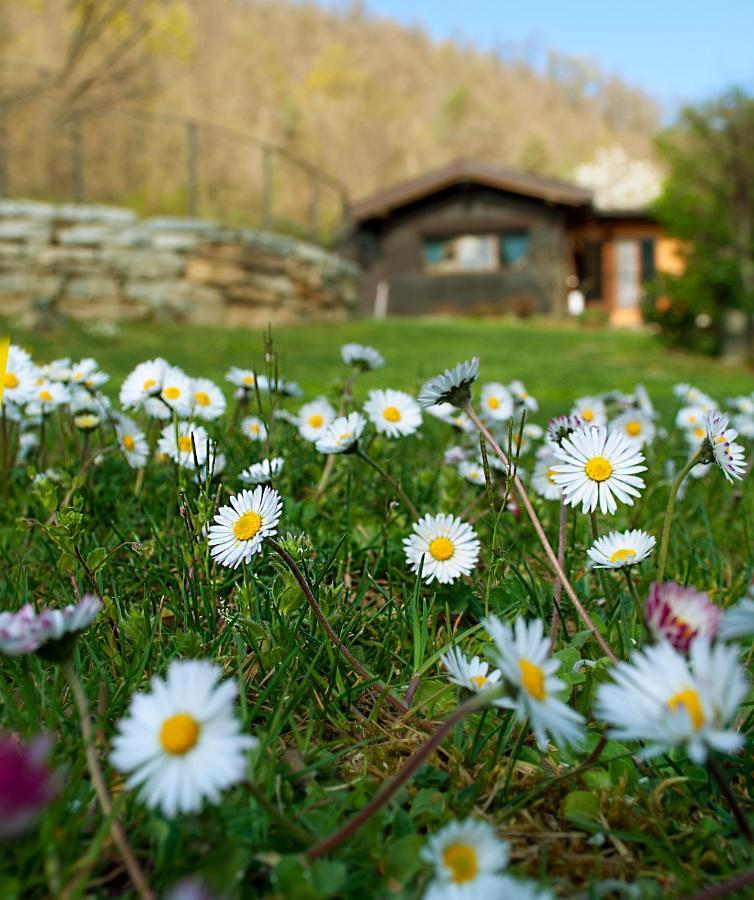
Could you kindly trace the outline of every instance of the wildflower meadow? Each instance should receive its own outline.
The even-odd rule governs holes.
[[[105,358],[43,362],[11,343],[4,376],[0,424],[1,523],[0,638],[0,898],[416,898],[454,900],[751,896],[754,883],[754,718],[751,695],[754,606],[750,465],[754,435],[754,395],[713,396],[686,382],[659,398],[640,385],[611,385],[609,360],[599,368],[599,393],[575,396],[550,419],[511,366],[504,383],[485,377],[485,358],[456,359],[423,383],[369,384],[375,372],[390,373],[390,347],[332,345],[333,379],[322,378],[324,394],[305,394],[287,373],[269,335],[258,351],[228,362],[222,381],[157,358],[143,360],[122,379],[111,379]]]

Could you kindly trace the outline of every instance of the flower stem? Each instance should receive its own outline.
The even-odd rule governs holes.
[[[364,461],[382,476],[388,484],[392,486],[411,515],[414,520],[418,520],[419,516],[417,509],[405,493],[397,479],[392,476],[359,446],[356,450],[355,455]]]
[[[112,818],[110,829],[112,838],[122,857],[132,882],[142,900],[154,900],[155,895],[151,889],[127,839],[121,824],[113,815],[112,802],[108,793],[106,783],[97,756],[91,721],[89,717],[88,704],[84,690],[70,660],[61,667],[69,683],[80,721],[80,726],[85,749],[87,764],[94,789],[101,809],[105,817]]]
[[[567,594],[578,614],[604,652],[612,662],[618,662],[617,657],[598,630],[584,607],[566,575],[547,537],[519,476],[515,473],[513,480],[516,491],[530,519],[555,575],[560,579]],[[478,417],[470,403],[464,409],[506,467],[510,472],[510,466],[506,456],[482,421]]]
[[[550,653],[551,653],[556,641],[560,618],[560,603],[563,584],[560,578],[557,575],[554,586],[553,601],[553,615],[550,633]],[[558,553],[557,557],[561,570],[564,565],[567,516],[567,505],[563,494],[560,504],[560,517],[558,543]]]
[[[363,679],[374,682],[381,688],[386,700],[404,715],[409,712],[408,704],[396,697],[373,675],[357,660],[335,632],[320,607],[305,577],[293,559],[282,546],[270,537],[266,537],[265,541],[281,558],[294,576],[316,617],[335,646],[352,667]]]
[[[372,797],[370,801],[344,825],[337,831],[307,851],[306,856],[311,859],[317,858],[335,849],[347,840],[367,821],[388,802],[391,797],[412,777],[458,723],[468,715],[487,705],[495,691],[492,689],[472,697],[462,705],[437,728],[420,748],[414,752],[388,783]]]
[[[632,576],[630,566],[625,566],[624,571],[627,585],[635,607],[637,616],[643,627],[648,634],[649,630],[645,615],[643,606],[641,602]]]
[[[707,769],[718,785],[721,791],[728,803],[740,833],[750,844],[754,843],[754,836],[749,823],[739,804],[738,800],[718,761],[710,755],[707,761]]]
[[[664,518],[660,549],[658,557],[657,582],[662,582],[666,566],[670,533],[676,496],[681,485],[690,471],[698,462],[702,453],[701,447],[685,465],[673,483],[669,496]]]

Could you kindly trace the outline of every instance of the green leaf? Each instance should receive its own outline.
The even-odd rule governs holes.
[[[406,884],[415,874],[423,864],[419,853],[427,840],[423,835],[411,834],[393,842],[387,852],[385,863],[386,875],[402,885]]]
[[[577,790],[569,793],[565,798],[563,805],[563,815],[565,819],[578,825],[593,825],[598,819],[600,812],[600,803],[598,798],[593,792]]]
[[[96,572],[108,555],[108,550],[104,547],[97,547],[88,553],[86,561],[87,567],[91,572]]]

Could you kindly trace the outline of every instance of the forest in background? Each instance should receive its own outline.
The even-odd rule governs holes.
[[[114,151],[127,142],[111,121],[114,109],[128,108],[197,118],[258,136],[338,177],[354,198],[459,156],[475,157],[565,178],[600,147],[620,143],[632,157],[649,156],[659,124],[658,107],[650,97],[602,70],[593,62],[551,50],[544,65],[536,67],[512,54],[485,52],[460,42],[432,40],[424,31],[368,14],[359,2],[335,10],[294,0],[5,0],[0,11],[0,103],[5,111],[6,157],[28,160],[27,172],[37,171],[32,160],[47,151],[37,164],[41,177],[67,185],[74,176],[64,171],[67,144],[51,152],[74,116],[86,122],[84,149],[98,164],[87,175],[87,195],[139,207],[147,178],[140,168]],[[200,166],[208,191],[238,193],[232,177],[248,166],[247,159],[220,152],[211,134],[204,135]],[[181,169],[182,140],[168,127],[140,134],[162,179],[151,190],[180,192],[164,182],[165,167]],[[36,192],[14,173],[7,192]],[[131,128],[128,141],[140,138]]]

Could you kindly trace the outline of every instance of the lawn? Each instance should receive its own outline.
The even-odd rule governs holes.
[[[97,358],[113,407],[97,395],[98,372],[36,369],[15,351],[0,425],[0,899],[124,897],[229,900],[554,900],[723,896],[754,879],[751,869],[754,792],[753,613],[738,608],[739,633],[722,635],[754,574],[754,490],[738,459],[753,455],[713,429],[700,445],[693,426],[677,426],[674,383],[689,382],[738,416],[754,435],[754,402],[729,402],[754,388],[749,370],[669,352],[649,334],[590,330],[544,322],[398,320],[276,329],[273,339],[281,376],[302,386],[302,399],[261,390],[233,398],[225,374],[232,365],[265,370],[262,333],[159,324],[121,326],[113,335],[71,324],[60,331],[12,334],[41,363],[61,356]],[[472,419],[443,421],[419,409],[413,398],[426,378],[475,354],[482,359],[473,408],[487,410],[486,466]],[[526,421],[543,426],[581,397],[615,432],[573,424],[573,444],[526,431],[515,466],[524,482],[515,484],[502,457],[515,446],[521,406],[502,385],[517,377],[542,404]],[[133,379],[134,405],[122,419],[116,402],[122,381],[135,364],[158,355],[222,387],[228,409],[213,387],[157,366]],[[336,424],[295,412],[319,393],[365,419]],[[353,340],[377,347],[386,364],[371,371],[343,364],[339,347]],[[579,492],[583,488],[618,498],[615,508],[585,510]],[[635,663],[640,652],[647,669],[618,691],[618,661]],[[379,385],[405,391],[368,410],[362,402]],[[225,468],[211,476],[211,439]],[[656,414],[640,392],[627,396],[639,381],[647,386]],[[581,483],[558,486],[569,464]],[[582,460],[574,442],[596,442]],[[696,447],[708,464],[690,470]]]
[[[661,408],[669,408],[669,389],[675,382],[688,381],[719,398],[754,390],[754,372],[728,367],[710,359],[670,351],[650,334],[610,330],[592,330],[544,321],[407,319],[336,324],[318,324],[274,329],[273,337],[286,377],[298,381],[308,395],[328,389],[339,376],[339,346],[350,340],[378,347],[388,364],[370,376],[369,387],[417,387],[427,377],[456,362],[477,355],[482,360],[484,380],[522,380],[540,402],[546,416],[566,411],[575,397],[616,389],[628,391],[641,381]],[[28,348],[37,359],[93,356],[103,361],[117,384],[139,360],[162,355],[194,376],[202,375],[221,381],[230,364],[262,367],[262,332],[166,324],[120,325],[117,336],[105,337],[74,325],[48,333],[13,333],[13,339]]]

